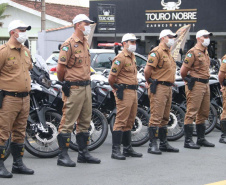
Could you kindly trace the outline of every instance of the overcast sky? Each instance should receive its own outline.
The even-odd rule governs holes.
[[[60,4],[71,5],[78,6],[89,7],[89,0],[45,0],[46,3],[51,3]]]

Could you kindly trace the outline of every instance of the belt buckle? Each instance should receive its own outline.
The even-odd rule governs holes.
[[[14,95],[14,97],[17,97],[17,91]]]
[[[166,83],[163,81],[162,84],[163,85]]]

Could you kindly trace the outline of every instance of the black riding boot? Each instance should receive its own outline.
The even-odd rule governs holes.
[[[205,128],[206,128],[204,123],[200,124],[196,124],[197,138],[197,144],[201,146],[210,147],[215,147],[215,145],[209,142],[205,139]]]
[[[160,144],[159,149],[164,152],[175,152],[175,153],[179,152],[179,149],[173,147],[169,145],[168,141],[167,140],[167,127],[162,127],[160,128],[159,129],[159,134]]]
[[[200,149],[200,146],[195,144],[193,140],[192,141],[193,129],[193,124],[187,124],[185,125],[184,126],[184,131],[185,137],[184,148],[196,149]]]
[[[58,156],[57,165],[61,166],[70,167],[75,167],[76,165],[76,163],[70,159],[69,154],[68,156],[68,151],[69,145],[71,138],[71,133],[59,133],[57,137],[58,141],[58,145],[59,145],[60,152]]]
[[[78,149],[79,149],[77,161],[79,163],[87,163],[98,164],[102,161],[97,158],[92,157],[89,152],[87,148],[87,143],[89,140],[89,133],[85,133],[81,132],[81,133],[76,134],[76,141],[78,145]]]
[[[123,133],[122,131],[113,131],[112,134],[112,144],[113,142],[112,149],[112,153],[111,158],[120,160],[124,160],[127,158],[123,155],[122,154],[120,149],[121,147],[121,145]]]
[[[135,152],[133,148],[132,149],[131,140],[131,131],[127,131],[123,132],[122,142],[123,144],[123,155],[127,157],[131,156],[132,157],[140,157],[144,156],[140,153]]]
[[[220,139],[219,142],[222,143],[226,144],[226,120],[221,120],[220,123],[222,134]]]
[[[8,171],[7,170],[4,165],[4,160],[5,154],[4,156],[5,152],[5,146],[0,146],[0,178],[11,178],[14,176]]]
[[[13,157],[13,160],[12,173],[19,174],[25,174],[30,175],[34,174],[34,171],[33,170],[26,167],[23,163],[22,159],[24,152],[24,144],[20,144],[12,142],[11,141],[11,146],[10,144],[11,149],[11,153]]]
[[[152,126],[148,128],[149,130],[149,135],[150,141],[148,149],[148,153],[156,154],[160,155],[158,154],[162,154],[163,153],[159,150],[157,142],[158,136],[158,127],[154,127]]]

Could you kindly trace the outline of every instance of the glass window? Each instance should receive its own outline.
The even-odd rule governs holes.
[[[145,66],[146,64],[146,60],[145,60],[142,58],[138,56],[136,56],[137,67],[138,66]]]
[[[111,64],[110,60],[113,60],[115,56],[115,54],[113,53],[101,53],[103,54],[99,54],[96,58],[93,64],[94,69],[101,68],[105,69],[109,69],[111,68]]]

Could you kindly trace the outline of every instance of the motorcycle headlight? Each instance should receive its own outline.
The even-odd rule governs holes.
[[[47,79],[45,76],[40,76],[39,81],[40,85],[42,85],[47,88],[50,88],[51,86],[51,80]]]

